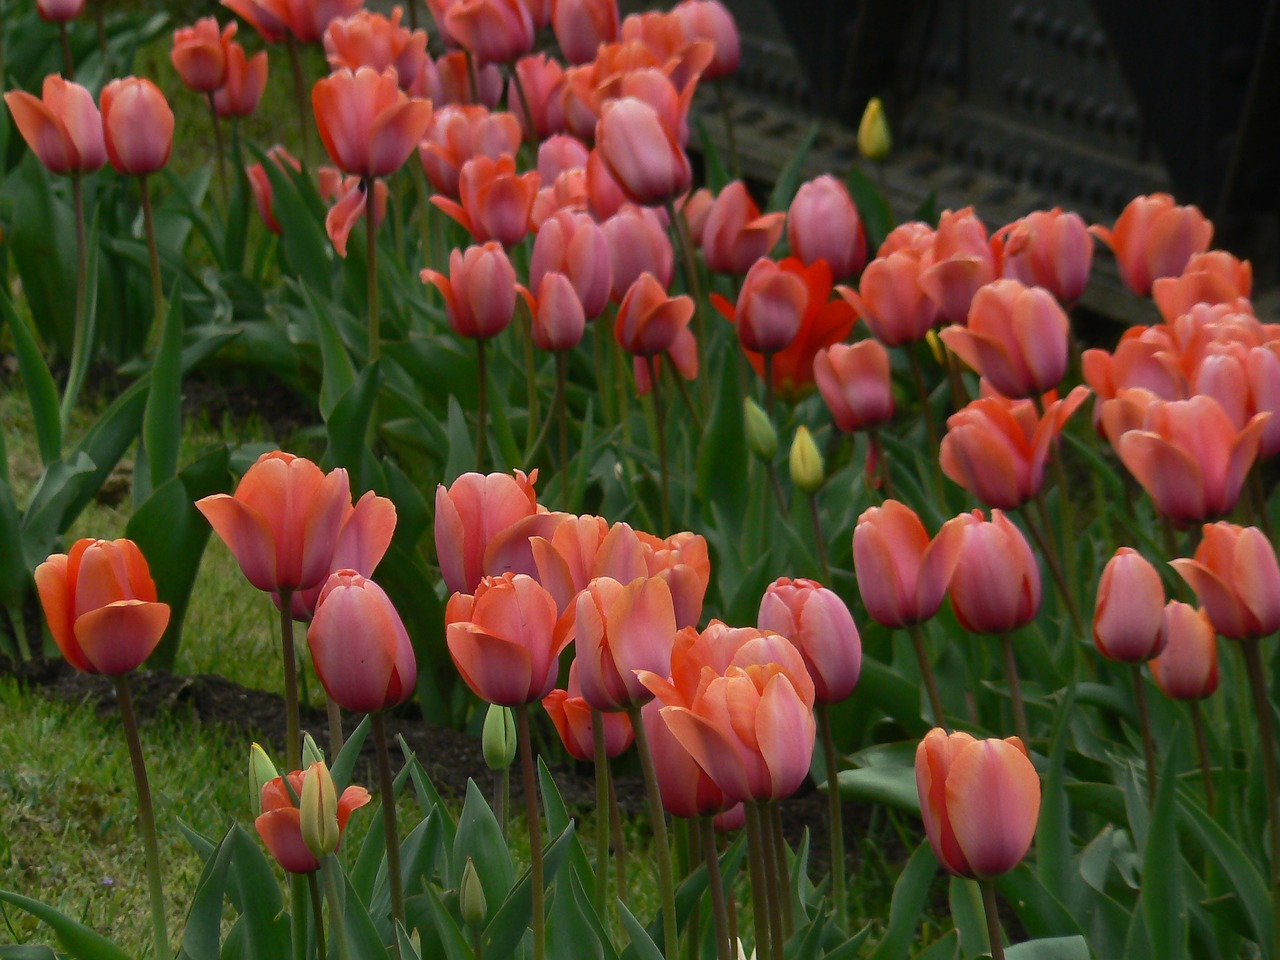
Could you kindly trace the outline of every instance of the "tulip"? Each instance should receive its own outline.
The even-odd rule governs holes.
[[[1155,568],[1135,550],[1121,546],[1105,567],[1099,583],[1093,625],[1094,641],[1100,653],[1112,661],[1134,664],[1150,660],[1159,655],[1167,638],[1165,630],[1165,598],[1163,585]]]
[[[83,12],[85,5],[85,0],[37,0],[36,6],[38,14],[43,21],[50,22],[66,23],[79,17]]]
[[[617,341],[628,352],[639,357],[653,357],[670,349],[680,331],[686,328],[693,315],[695,308],[692,298],[687,295],[668,297],[665,288],[651,273],[645,272],[630,287],[619,306],[614,330]]]
[[[517,734],[513,712],[510,708],[492,705],[486,711],[482,732],[482,751],[486,764],[490,769],[498,772],[508,770],[514,762],[518,748]]]
[[[225,84],[214,92],[214,103],[217,114],[220,118],[249,116],[254,112],[261,98],[268,77],[268,61],[266,51],[260,51],[247,60],[241,44],[233,42],[228,45],[227,56],[227,74]]]
[[[1153,678],[1166,697],[1179,700],[1199,700],[1211,695],[1218,687],[1218,668],[1217,645],[1215,630],[1204,610],[1176,601],[1169,601],[1163,612],[1163,648],[1158,656],[1149,662]]]
[[[157,602],[156,588],[144,556],[132,540],[78,540],[67,554],[54,554],[35,568],[34,577],[41,603],[52,637],[68,663],[82,672],[119,676],[139,667],[156,648],[169,622],[170,605]]]
[[[336,786],[326,764],[321,759],[311,764],[302,779],[303,785],[299,799],[300,827],[304,844],[316,858],[321,858],[335,852],[340,842],[340,827],[337,815],[337,797]]]
[[[497,473],[486,475],[469,473],[459,476],[449,488],[438,484],[435,503],[435,538],[436,550],[446,588],[452,593],[475,592],[489,567],[490,553],[501,547],[504,532],[537,513],[535,485],[537,471],[527,477],[521,470],[510,474]]]
[[[751,397],[745,397],[743,404],[743,427],[748,448],[758,457],[767,463],[771,463],[776,456],[778,448],[778,434],[768,414]]]
[[[1046,288],[1062,303],[1071,305],[1078,300],[1087,284],[1090,275],[1093,244],[1084,221],[1077,213],[1066,213],[1056,207],[1048,211],[1036,211],[996,231],[995,238],[1003,242],[1002,276],[1019,281],[1026,286]]]
[[[737,26],[732,14],[726,6],[717,0],[682,0],[671,11],[687,42],[710,41],[714,46],[714,56],[701,72],[701,76],[710,80],[720,79],[736,72],[740,61],[740,40]]]
[[[603,711],[628,711],[640,707],[653,695],[636,677],[636,671],[645,670],[664,676],[670,672],[671,649],[677,630],[671,592],[664,580],[655,578],[637,578],[626,586],[610,578],[594,579],[577,598],[574,621],[578,675],[583,697],[593,708]]]
[[[263,786],[260,799],[261,813],[255,820],[255,826],[267,849],[281,866],[289,873],[311,873],[319,868],[319,861],[303,838],[303,812],[295,805],[294,796],[301,798],[312,778],[324,776],[318,772],[322,764],[314,763],[305,770],[288,773],[288,787],[283,777],[278,777]],[[338,842],[353,811],[367,804],[371,798],[365,787],[352,785],[347,787],[336,801],[332,815],[336,821]],[[312,786],[307,796],[313,796],[317,787]]]
[[[469,160],[481,155],[497,159],[504,155],[515,155],[521,141],[520,123],[510,113],[491,113],[486,107],[447,105],[435,111],[425,138],[418,146],[419,156],[428,179],[437,192],[450,197],[458,197],[461,167]]]
[[[520,0],[455,0],[448,5],[444,18],[445,29],[454,41],[470,53],[478,65],[509,63],[530,51],[534,46],[535,30],[528,10]]]
[[[575,137],[562,133],[557,133],[544,138],[537,148],[537,169],[542,182],[553,182],[559,174],[568,170],[585,170],[590,154],[590,149]]]
[[[975,292],[998,277],[1000,271],[996,249],[998,245],[988,241],[986,229],[970,207],[956,212],[944,210],[934,235],[932,246],[923,257],[919,279],[920,286],[947,322],[958,324],[966,321]]]
[[[108,157],[113,167],[121,173],[144,176],[158,171],[167,163],[172,147],[174,116],[162,92],[150,80],[134,77],[113,80],[103,89],[100,97],[104,140]]]
[[[336,198],[337,202],[330,208],[325,220],[326,231],[338,255],[345,258],[347,254],[347,244],[350,233],[359,219],[367,214],[369,185],[363,178],[356,176],[342,178],[340,172],[331,167],[323,167],[318,171],[321,197],[326,202]],[[376,230],[385,217],[388,188],[383,180],[372,181],[374,214],[372,224],[368,229]],[[331,184],[326,184],[326,173],[332,174]]]
[[[289,33],[288,10],[273,0],[222,0],[222,5],[230,9],[249,23],[262,37],[266,43],[279,43],[284,41]]]
[[[707,540],[702,536],[683,530],[664,539],[644,532],[638,533],[649,577],[663,578],[671,589],[678,627],[682,629],[695,625],[700,621],[703,604],[710,580],[710,564]]]
[[[397,518],[394,502],[368,490],[355,505],[346,507],[330,561],[330,575],[341,570],[353,570],[366,578],[371,576],[388,549],[395,529]],[[292,596],[292,612],[294,620],[311,621],[328,577],[310,589],[295,591]]]
[[[767,588],[760,605],[757,624],[761,631],[778,633],[788,638],[799,650],[815,686],[815,701],[820,704],[838,703],[851,694],[858,680],[862,659],[860,637],[848,608],[836,594],[812,580],[780,578]]]
[[[633,96],[605,103],[596,131],[597,148],[606,167],[628,199],[643,206],[660,206],[689,191],[692,173],[687,156],[676,140],[675,135],[652,106]]]
[[[792,201],[786,219],[788,243],[791,254],[807,265],[818,259],[826,260],[835,279],[854,276],[861,271],[866,260],[866,239],[857,209],[844,184],[828,173],[801,185]]]
[[[787,347],[795,338],[808,307],[808,288],[801,274],[784,268],[774,261],[762,258],[753,265],[744,280],[735,310],[735,323],[740,341],[745,349],[759,353],[773,354]]]
[[[595,762],[593,709],[582,695],[576,659],[570,666],[567,689],[554,689],[541,703],[551,719],[567,752],[578,761]],[[607,757],[612,758],[620,755],[630,747],[634,737],[629,717],[621,712],[600,713],[605,731],[605,752]]]
[[[701,234],[701,244],[708,269],[717,272],[738,275],[747,274],[758,261],[767,256],[776,244],[782,232],[786,215],[782,213],[762,214],[741,180],[735,180],[726,186],[712,204]]]
[[[246,168],[246,173],[260,217],[271,232],[278,234],[282,233],[282,227],[274,215],[273,206],[273,192],[270,179],[262,164],[255,164]],[[296,172],[301,172],[301,163],[278,144],[267,150],[267,155],[282,171],[286,169],[286,164]]]
[[[1041,799],[1040,781],[1019,738],[977,740],[963,731],[948,735],[942,728],[934,728],[921,742],[916,753],[915,770],[922,819],[929,842],[939,862],[956,876],[989,879],[1012,870],[1025,857],[1035,833]]]
[[[175,69],[186,86],[197,93],[211,94],[222,87],[227,81],[229,47],[239,26],[234,22],[230,23],[220,32],[215,17],[200,18],[193,26],[176,29],[174,33],[171,60]]]
[[[555,134],[562,134],[566,128],[561,99],[564,69],[560,63],[543,53],[523,57],[515,63],[507,94],[508,107],[521,126],[526,139],[535,144]]]
[[[344,68],[317,82],[312,91],[312,103],[321,140],[336,166],[348,173],[367,178],[383,177],[395,172],[424,137],[431,122],[432,106],[429,101],[409,98],[399,89],[396,71],[389,69],[380,73],[369,66],[353,71]]]
[[[944,473],[986,505],[1008,510],[1017,508],[1036,496],[1042,487],[1045,467],[1052,445],[1073,413],[1088,398],[1088,388],[1079,385],[1065,398],[1053,401],[1039,417],[1031,400],[1013,401],[1000,396],[987,396],[975,400],[947,419],[947,432],[940,443],[940,462]]]
[[[663,701],[654,699],[642,708],[641,717],[654,763],[662,806],[671,816],[689,819],[700,816],[716,814],[729,808],[732,804],[724,792],[690,754],[671,731],[661,712],[664,708]]]
[[[674,271],[674,250],[670,237],[659,214],[652,209],[625,204],[601,225],[611,259],[612,299],[619,303],[643,273],[650,273],[664,288],[670,285]]]
[[[1239,431],[1217,401],[1207,396],[1197,396],[1185,401],[1153,401],[1146,409],[1143,428],[1121,434],[1117,449],[1122,461],[1155,502],[1156,511],[1180,523],[1205,520],[1225,514],[1234,507],[1247,474],[1257,457],[1262,431],[1269,414],[1257,414]]]
[[[1243,528],[1233,524],[1220,522],[1203,526],[1203,537],[1192,559],[1175,559],[1171,564],[1196,593],[1216,631],[1229,639],[1252,640],[1270,635],[1280,628],[1280,570],[1274,549],[1265,535],[1256,527]]]
[[[841,285],[837,291],[865,323],[874,337],[886,346],[892,347],[921,340],[940,321],[939,312],[931,299],[925,295],[919,284],[922,265],[919,256],[904,250],[877,257],[865,268],[858,292]]]
[[[953,609],[960,623],[968,631],[983,634],[1006,634],[1028,623],[1035,618],[1040,605],[1041,585],[1038,564],[1023,534],[1000,509],[992,510],[992,521],[986,521],[981,511],[962,516],[966,524],[961,547],[949,588]]]
[[[44,79],[41,99],[20,90],[5,92],[4,97],[19,131],[43,165],[53,173],[77,175],[97,171],[107,160],[101,116],[92,96],[85,87],[51,74]]]
[[[481,340],[493,337],[505,330],[515,313],[516,274],[500,243],[491,241],[480,246],[468,247],[465,253],[455,248],[450,255],[449,276],[430,269],[421,270],[421,280],[435,286],[445,299],[447,319],[452,329],[462,336]]]
[[[447,53],[426,70],[429,81],[425,91],[428,98],[437,104],[478,105],[493,110],[501,100],[504,89],[502,74],[497,65],[489,64],[475,69],[476,84],[473,91],[467,56],[464,51],[455,50]]]
[[[481,581],[474,595],[454,594],[446,608],[446,636],[450,654],[465,683],[485,702],[517,708],[543,699],[554,689],[559,655],[570,639],[566,634],[562,636],[556,631],[556,600],[531,577],[507,573],[501,577],[486,577]]]
[[[349,16],[333,19],[325,30],[323,40],[326,57],[331,68],[356,70],[368,66],[380,74],[389,67],[395,68],[399,86],[406,91],[414,86],[427,61],[427,36],[424,30],[411,31],[401,26],[403,10],[398,6],[393,8],[390,18],[361,8]]]
[[[1177,206],[1171,195],[1159,193],[1135,198],[1127,205],[1112,229],[1096,225],[1089,229],[1111,248],[1116,257],[1122,279],[1134,293],[1144,297],[1151,292],[1153,282],[1162,277],[1180,275],[1193,254],[1207,251],[1214,227],[1195,206]]]
[[[609,578],[624,584],[650,575],[641,536],[626,523],[617,523],[611,526],[601,517],[589,516],[569,517],[558,525],[550,537],[534,537],[530,541],[539,581],[556,599],[558,612],[562,614],[570,607],[575,605],[578,595],[596,578]]]
[[[517,245],[528,233],[533,202],[538,190],[539,178],[536,170],[517,176],[513,157],[503,156],[496,160],[480,155],[465,162],[461,169],[459,179],[460,204],[440,195],[432,197],[432,203],[469,231],[478,244],[493,240],[507,247]]]
[[[887,350],[876,340],[864,340],[854,344],[835,344],[818,352],[814,361],[814,377],[819,390],[839,429],[848,432],[875,428],[891,419],[894,411],[890,374],[890,363]]]
[[[689,136],[688,116],[696,86],[692,81],[680,86],[664,68],[656,66],[634,68],[608,78],[597,88],[601,114],[606,102],[617,99],[636,98],[652,107],[657,113],[664,128],[671,131],[680,147],[687,147]]]
[[[580,342],[585,331],[586,318],[582,304],[568,277],[559,273],[545,273],[543,277],[536,296],[523,287],[517,287],[525,301],[531,315],[531,330],[535,345],[544,350],[558,352],[570,350]]]
[[[859,518],[853,536],[854,565],[860,593],[868,613],[877,623],[890,628],[911,626],[928,620],[937,612],[946,596],[963,543],[966,518],[959,517],[947,522],[932,541],[916,514],[908,507],[895,500],[886,500],[882,506],[869,508]]]
[[[877,97],[872,97],[868,102],[860,119],[857,134],[857,143],[860,154],[867,159],[874,161],[883,161],[892,149],[892,141],[882,101]]]
[[[539,229],[533,247],[529,271],[530,288],[540,287],[544,274],[553,272],[565,275],[569,280],[580,301],[585,317],[592,320],[602,313],[609,300],[613,277],[610,246],[607,234],[587,215],[561,211],[548,218]]]
[[[617,0],[553,0],[551,16],[552,27],[558,44],[566,60],[572,64],[583,64],[592,61],[601,43],[614,43],[619,37],[619,13]]]
[[[1230,303],[1250,296],[1252,285],[1252,268],[1249,261],[1241,261],[1225,251],[1211,251],[1191,255],[1180,276],[1161,277],[1152,283],[1152,295],[1162,316],[1167,323],[1174,323],[1178,317],[1191,311],[1197,303],[1213,304]]]

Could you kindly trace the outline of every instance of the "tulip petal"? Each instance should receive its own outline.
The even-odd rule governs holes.
[[[226,494],[217,494],[198,500],[195,504],[233,554],[246,578],[258,589],[268,591],[277,589],[276,570],[276,554],[271,526],[259,513],[241,500]]]
[[[74,627],[76,638],[85,657],[96,672],[111,676],[127,673],[142,664],[157,646],[169,622],[170,609],[168,604],[125,599],[87,612],[76,619]]]
[[[955,758],[947,774],[945,791],[948,813],[957,842],[974,873],[981,878],[993,877],[1011,870],[1021,861],[1030,847],[1038,818],[1041,794],[1040,780],[1026,755],[1004,740],[986,740],[967,745]]]
[[[550,693],[551,686],[544,690],[533,690],[530,652],[523,646],[486,632],[476,623],[464,622],[447,625],[447,642],[450,654],[463,679],[477,696],[490,703],[510,707],[523,706]]]

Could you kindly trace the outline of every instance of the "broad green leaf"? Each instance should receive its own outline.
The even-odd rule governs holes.
[[[339,794],[350,784],[354,768],[371,727],[371,715],[367,714],[347,737],[337,757],[331,759],[331,775]]]
[[[450,397],[448,403],[447,432],[449,443],[449,448],[442,481],[447,485],[462,474],[475,469],[476,459],[475,446],[468,429],[462,408],[455,397]]]
[[[921,843],[912,855],[895,885],[890,904],[890,915],[885,935],[871,955],[871,960],[905,960],[929,896],[933,880],[938,868],[938,863],[926,839]]]
[[[957,960],[961,956],[960,939],[958,932],[953,930],[915,956],[914,960]]]
[[[289,955],[290,934],[289,923],[276,874],[260,848],[256,837],[252,837],[237,823],[230,832],[234,846],[228,877],[229,892],[233,903],[241,912],[240,937],[247,957],[285,957]]]
[[[321,222],[322,218],[312,207],[301,191],[302,178],[290,176],[263,152],[250,144],[251,149],[271,182],[273,210],[278,221],[290,227],[281,235],[280,244],[284,271],[298,278],[301,285],[329,295],[333,288],[335,276],[341,273],[333,267],[333,252]]]
[[[747,447],[743,422],[743,404],[735,364],[726,362],[717,378],[717,389],[704,434],[697,444],[695,491],[700,502],[714,500],[728,516],[741,517],[745,510],[748,490],[745,482],[725,482],[726,477],[746,477],[750,464],[750,453]]]
[[[219,960],[222,918],[226,879],[234,846],[229,832],[217,846],[215,853],[206,862],[188,913],[183,932],[181,957],[185,960]]]
[[[817,138],[819,130],[819,123],[811,124],[803,139],[794,151],[785,166],[779,174],[765,206],[765,211],[786,211],[799,187],[809,155]]]
[[[0,960],[57,960],[57,956],[53,950],[45,946],[35,945],[9,945],[0,947]]]
[[[507,845],[499,824],[474,780],[468,780],[467,791],[452,850],[453,862],[459,874],[468,857],[473,860],[491,912],[504,902],[516,879],[515,872]]]
[[[6,902],[31,914],[53,929],[62,948],[77,960],[131,960],[127,954],[117,946],[87,927],[67,917],[60,912],[40,902],[12,892],[0,890],[0,901]]]
[[[431,927],[443,949],[446,960],[472,960],[474,954],[451,912],[442,903],[434,890],[427,889],[425,896],[432,922]]]
[[[1041,809],[1035,835],[1037,867],[1041,881],[1056,896],[1065,903],[1073,902],[1074,885],[1071,868],[1072,847],[1070,829],[1070,811],[1065,790],[1065,758],[1070,719],[1075,710],[1075,697],[1072,691],[1056,714],[1051,735],[1049,765],[1043,780]]]
[[[1083,936],[1068,936],[1033,940],[1008,947],[1005,952],[1006,960],[1091,960],[1092,955],[1087,942]]]
[[[878,186],[868,178],[856,162],[851,167],[845,181],[859,213],[864,228],[866,232],[868,249],[876,251],[895,225],[894,218],[886,198]]]
[[[351,956],[358,957],[362,960],[387,960],[388,954],[379,935],[377,928],[365,904],[352,888],[350,880],[343,875],[342,879],[345,889],[343,916],[345,923],[348,944],[352,952]],[[341,876],[342,872],[336,857],[330,855],[326,860],[323,870],[336,870]]]
[[[1265,879],[1254,864],[1232,837],[1199,807],[1183,798],[1179,798],[1179,820],[1195,839],[1201,849],[1218,867],[1241,903],[1252,927],[1252,938],[1260,944],[1270,944],[1272,923],[1270,895]]]
[[[948,897],[951,915],[959,937],[959,947],[966,960],[970,960],[990,951],[989,933],[987,928],[981,890],[976,881],[954,876],[950,879]]]
[[[326,421],[326,430],[329,442],[323,460],[327,467],[343,466],[357,476],[361,475],[366,454],[370,420],[381,382],[380,363],[374,362],[363,369],[352,386],[346,391]]]
[[[1063,904],[1041,883],[1038,877],[1024,862],[995,880],[997,890],[1014,912],[1028,933],[1034,937],[1051,937],[1065,934],[1083,936],[1083,932],[1076,920]]]
[[[484,956],[511,956],[532,920],[532,882],[531,871],[526,869],[512,888],[506,899],[487,925],[482,937]],[[572,822],[544,851],[543,874],[544,888],[550,887],[554,882],[576,836]]]
[[[348,350],[335,324],[332,304],[322,298],[307,285],[300,286],[317,331],[322,363],[322,377],[319,398],[319,410],[322,418],[327,422],[341,399],[355,383],[356,373]]]
[[[641,923],[634,916],[621,899],[616,901],[619,915],[624,928],[630,939],[630,945],[623,955],[624,960],[663,960],[663,955]]]
[[[1177,784],[1177,747],[1181,739],[1178,728],[1168,746],[1152,811],[1143,864],[1143,898],[1148,937],[1155,955],[1165,960],[1179,960],[1186,956],[1188,916],[1180,883],[1181,863],[1176,825],[1175,795]]]
[[[915,779],[914,768],[894,767],[885,765],[860,768],[840,771],[837,779],[842,797],[889,805],[905,811],[919,813],[919,798]]]
[[[28,394],[42,461],[46,467],[58,460],[61,454],[62,437],[57,389],[33,333],[17,312],[8,295],[0,290],[0,315],[8,324],[12,334],[20,372]]]
[[[43,471],[33,491],[22,521],[22,548],[28,564],[28,569],[32,569],[52,552],[57,538],[65,528],[61,522],[74,502],[95,477],[93,461],[82,452],[74,451],[64,460],[53,463]]]

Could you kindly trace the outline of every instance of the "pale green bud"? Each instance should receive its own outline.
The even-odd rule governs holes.
[[[778,444],[777,432],[768,415],[755,401],[748,397],[744,399],[744,430],[748,446],[752,453],[767,462],[771,462],[777,454]]]
[[[336,850],[340,841],[340,832],[337,807],[338,803],[336,787],[326,764],[321,761],[310,764],[304,772],[300,802],[300,822],[302,838],[309,850],[318,858],[322,858]]]
[[[310,733],[304,731],[303,738],[303,746],[302,753],[304,769],[314,763],[321,763],[325,761],[325,756],[312,737]]]
[[[800,426],[797,431],[790,450],[789,464],[792,481],[796,487],[806,493],[813,493],[820,489],[825,479],[823,458],[809,430],[804,426]]]
[[[468,857],[462,876],[459,888],[459,906],[463,921],[471,927],[479,927],[484,923],[487,911],[487,905],[483,887],[472,859]]]
[[[487,765],[495,771],[507,769],[514,761],[517,750],[517,738],[514,717],[510,708],[490,704],[484,723],[482,738],[483,754]]]
[[[279,772],[265,751],[258,743],[254,742],[251,747],[249,769],[249,775],[251,796],[250,808],[255,818],[262,814],[261,797],[263,786],[280,776]]]

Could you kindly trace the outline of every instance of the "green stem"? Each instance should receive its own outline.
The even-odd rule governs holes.
[[[561,486],[561,501],[563,509],[570,510],[569,498],[570,488],[568,473],[569,457],[569,437],[566,390],[568,357],[567,352],[562,351],[555,354],[556,376],[555,405],[559,436],[559,458],[558,465],[562,475]]]
[[[607,813],[610,794],[610,780],[603,714],[592,707],[591,716],[594,751],[596,795],[596,866],[594,891],[596,911],[602,922],[607,916],[608,894],[609,825]]]
[[[816,703],[815,714],[826,769],[832,878],[832,897],[834,901],[836,925],[843,930],[847,921],[847,898],[841,799],[838,781],[838,757],[834,741],[827,703]]]
[[[784,522],[790,522],[790,508],[776,468],[772,461],[765,461],[766,474],[769,481],[771,491]]]
[[[1142,737],[1146,767],[1148,800],[1150,807],[1154,808],[1157,791],[1157,773],[1156,758],[1144,682],[1140,664],[1131,664],[1131,674],[1135,705]]]
[[[915,389],[920,400],[928,444],[927,457],[930,463],[937,493],[941,495],[945,487],[939,457],[940,452],[938,426],[933,413],[920,362],[914,344],[907,344],[906,350]]]
[[[326,693],[326,706],[328,726],[330,751],[331,757],[335,759],[341,751],[344,743],[344,735],[341,708],[336,701]]]
[[[707,335],[701,285],[686,222],[682,211],[677,211],[672,200],[668,200],[664,206],[675,235],[686,283],[686,287],[694,302],[693,324],[698,353],[698,370],[705,370],[705,355]],[[703,405],[709,405],[710,377],[702,376]]]
[[[525,118],[525,123],[521,125],[525,139],[529,142],[534,144],[538,143],[538,136],[524,87],[514,63],[512,63],[510,71],[511,79],[517,94],[517,98]]]
[[[1040,527],[1036,525],[1029,513],[1024,513],[1026,525],[1050,570],[1051,576],[1065,605],[1070,618],[1074,635],[1080,637],[1087,635],[1078,609],[1066,578],[1055,547],[1049,538],[1051,529],[1048,512],[1041,495],[1034,498],[1040,518]]]
[[[774,399],[773,366],[774,355],[772,351],[766,351],[762,354],[763,362],[764,402],[764,409],[771,423],[773,421]]]
[[[1189,704],[1197,748],[1198,758],[1206,800],[1206,809],[1211,819],[1215,814],[1215,792],[1209,748],[1202,713],[1198,701],[1192,700]]]
[[[335,856],[331,854],[326,857],[322,866],[326,885],[326,890],[329,906],[331,941],[337,945],[337,953],[339,960],[352,960],[349,942],[346,933],[343,906],[343,897],[338,884],[338,879],[341,869]]]
[[[650,812],[662,905],[663,931],[663,956],[669,960],[673,960],[678,951],[678,942],[675,906],[675,895],[672,872],[671,851],[664,811],[660,796],[655,767],[639,707],[633,707],[628,710],[634,733],[637,751],[641,764]]]
[[[621,821],[614,782],[611,775],[608,786],[609,798],[609,816],[613,841],[618,894],[618,898],[625,903],[629,902],[629,891],[627,877],[627,844]]]
[[[76,237],[76,262],[77,276],[72,352],[68,378],[61,405],[61,420],[64,431],[67,427],[82,384],[89,351],[87,323],[87,247],[82,176],[78,173],[71,174]]]
[[[383,711],[376,711],[371,714],[371,731],[374,737],[386,844],[387,871],[389,884],[392,918],[398,923],[403,924],[405,918],[402,885],[398,830],[393,776],[390,762]]]
[[[477,472],[483,473],[485,469],[487,445],[487,379],[485,338],[477,338],[477,386],[478,390],[476,456]]]
[[[317,872],[313,871],[306,876],[310,897],[317,949],[317,957],[322,958],[327,957],[326,943],[323,922],[322,901]]]
[[[925,645],[924,637],[921,628],[917,623],[908,628],[932,710],[935,725],[945,729],[949,729],[932,668]]]
[[[981,888],[990,943],[992,960],[1004,960],[1005,955],[1003,937],[998,914],[994,882],[990,880],[980,880],[979,884]]]
[[[148,341],[148,346],[153,348],[158,345],[164,321],[164,300],[163,289],[153,216],[153,211],[147,174],[140,176],[141,200],[144,217],[144,228],[146,232],[150,267],[154,315],[152,327]]]
[[[307,905],[309,897],[306,875],[289,873],[288,877],[290,890],[290,914],[291,952],[292,960],[308,960],[308,909]],[[343,939],[335,935],[334,940],[341,943]]]
[[[1030,740],[1029,729],[1012,639],[1008,632],[1000,635],[1006,675],[1009,685],[1014,718],[1015,732],[1029,749]]]
[[[820,571],[824,584],[832,584],[832,573],[828,559],[826,543],[820,516],[818,498],[816,491],[808,494],[808,504],[812,523],[816,553]]]
[[[301,138],[303,150],[303,159],[306,166],[310,167],[312,163],[310,133],[308,119],[312,114],[308,101],[305,81],[296,42],[291,31],[286,31],[286,43],[294,87],[295,105],[301,129]]]
[[[732,176],[736,179],[741,179],[742,175],[731,108],[725,86],[725,80],[719,79],[712,83],[717,98],[719,110],[724,124],[730,157],[730,168]]]
[[[748,841],[748,851],[756,947],[755,953],[759,960],[779,960],[770,920],[769,897],[769,882],[766,863],[766,850],[759,809],[755,802],[746,802],[744,806]]]
[[[284,688],[286,716],[286,737],[285,750],[287,771],[301,770],[300,722],[297,683],[297,671],[291,603],[292,590],[283,589],[279,591],[280,603],[280,627],[284,673]]]
[[[379,305],[376,250],[376,230],[374,225],[375,211],[375,179],[366,177],[361,184],[365,194],[365,198],[368,320],[368,362],[373,363],[380,359]]]
[[[59,23],[60,31],[60,37],[66,75],[66,80],[75,81],[75,65],[74,60],[70,46],[67,24],[64,20]]]
[[[133,772],[138,806],[138,821],[144,847],[152,918],[153,947],[156,960],[165,960],[169,955],[169,944],[166,924],[165,905],[159,857],[156,826],[151,793],[130,690],[126,675],[117,675],[114,681]]]
[[[220,119],[217,110],[213,92],[208,92],[207,97],[213,128],[217,158],[217,173],[220,199],[224,205],[228,204],[230,197],[227,186],[226,157]]]
[[[480,100],[477,68],[473,56],[469,50],[464,50],[467,69],[472,104],[479,105]]]
[[[710,893],[716,942],[716,952],[717,960],[733,960],[735,953],[729,930],[728,914],[724,892],[723,878],[721,874],[712,817],[701,817],[702,852],[708,875],[708,888]]]
[[[768,802],[764,808],[763,815],[768,825],[777,873],[777,884],[775,888],[780,909],[781,929],[785,946],[785,939],[790,937],[794,930],[794,917],[787,857],[787,851],[779,807],[776,802]]]
[[[1271,713],[1272,707],[1268,693],[1264,662],[1261,653],[1259,640],[1244,640],[1240,644],[1254,705],[1259,731],[1259,746],[1262,757],[1266,795],[1267,820],[1270,830],[1270,857],[1273,912],[1273,956],[1280,957],[1280,774],[1277,769],[1276,742],[1273,729]]]
[[[654,406],[656,429],[656,442],[659,459],[661,489],[661,511],[662,535],[666,535],[671,528],[667,449],[665,431],[665,413],[662,401],[658,368],[654,356],[648,355],[645,359],[648,371]]]
[[[540,817],[529,720],[527,704],[515,707],[518,735],[523,775],[526,809],[530,842],[532,901],[532,926],[534,946],[534,960],[543,960],[545,953],[545,907],[544,872]]]

